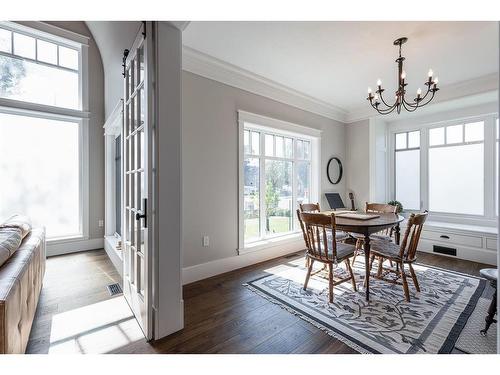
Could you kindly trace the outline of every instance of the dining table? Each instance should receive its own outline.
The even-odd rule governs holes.
[[[400,245],[400,223],[404,220],[403,216],[392,213],[370,213],[370,214],[358,212],[339,212],[332,210],[321,211],[322,214],[328,215],[335,214],[336,230],[352,233],[360,234],[364,236],[365,275],[365,291],[366,301],[369,301],[370,295],[369,289],[370,269],[369,265],[370,261],[370,252],[371,242],[370,235],[387,229],[394,228],[394,239],[396,244]],[[367,218],[367,215],[372,215],[371,218]]]

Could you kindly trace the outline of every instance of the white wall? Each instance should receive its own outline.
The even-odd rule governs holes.
[[[337,156],[345,163],[345,125],[341,123],[208,79],[183,71],[182,117],[183,115],[182,144],[183,235],[183,263],[186,267],[235,256],[238,242],[238,135],[237,110],[242,110],[322,130],[321,157],[321,195],[327,191],[336,191],[345,197],[345,178],[337,185],[331,185],[326,178],[326,163],[331,156]],[[210,247],[202,247],[202,235],[210,235]],[[323,197],[321,203],[324,207],[328,207]]]
[[[347,161],[346,166],[346,172],[347,176],[346,183],[346,187],[347,193],[352,192],[354,195],[356,209],[364,209],[365,202],[370,200],[370,178],[369,174],[370,160],[370,136],[369,138],[370,127],[369,120],[364,120],[346,125],[346,157]]]
[[[124,49],[130,49],[134,41],[136,35],[141,25],[140,21],[86,21],[86,23],[96,41],[102,56],[102,62],[104,66],[105,78],[104,84],[105,94],[105,120],[109,117],[118,102],[123,96],[123,92],[122,59]]]

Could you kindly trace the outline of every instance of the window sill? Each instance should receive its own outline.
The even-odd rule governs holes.
[[[117,248],[118,242],[122,239],[115,237],[117,236],[105,236],[105,241],[109,246],[113,252],[117,255],[120,260],[123,260],[122,256],[122,252],[121,250],[117,250]]]
[[[493,226],[475,225],[465,224],[448,222],[442,221],[438,221],[428,220],[424,225],[423,230],[436,231],[444,231],[456,234],[465,235],[477,235],[492,236],[496,237],[498,233],[498,228]],[[401,227],[406,228],[407,219],[402,223]],[[401,231],[401,235],[403,235],[404,231],[403,228]]]
[[[238,254],[240,255],[257,251],[259,251],[275,247],[293,243],[301,242],[303,241],[301,232],[297,232],[295,233],[289,234],[277,237],[265,239],[265,240],[258,241],[248,244],[243,248],[238,249]]]

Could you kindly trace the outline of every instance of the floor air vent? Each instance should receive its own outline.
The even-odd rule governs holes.
[[[114,283],[116,284],[111,284],[107,285],[107,288],[110,295],[113,296],[118,295],[123,293],[122,289],[119,283]]]
[[[442,246],[433,245],[433,252],[436,253],[448,255],[455,256],[457,255],[457,251],[455,248],[451,248]]]

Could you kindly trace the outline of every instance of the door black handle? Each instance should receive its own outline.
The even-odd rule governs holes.
[[[147,228],[147,198],[144,198],[143,201],[143,208],[142,213],[136,212],[135,217],[136,221],[139,221],[140,219],[144,219],[144,228]]]
[[[451,238],[450,237],[446,235],[440,235],[440,238],[447,239]]]

